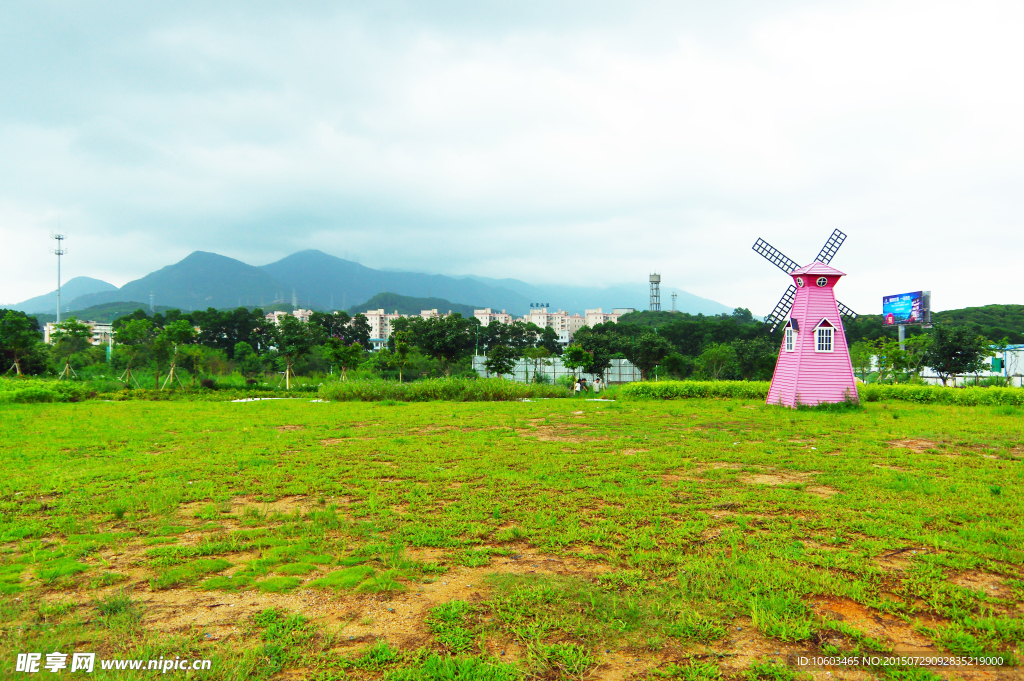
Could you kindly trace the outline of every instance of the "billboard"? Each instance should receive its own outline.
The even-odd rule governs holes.
[[[930,291],[918,291],[914,292],[892,295],[883,297],[883,309],[882,313],[884,325],[897,325],[930,324]]]

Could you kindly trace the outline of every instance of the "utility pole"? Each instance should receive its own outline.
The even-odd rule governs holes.
[[[57,273],[58,284],[57,289],[57,302],[56,323],[61,324],[61,281],[60,260],[61,256],[66,254],[67,250],[63,246],[63,241],[66,237],[63,233],[51,233],[50,238],[55,240],[57,244],[55,248],[52,248],[50,252],[56,255],[58,264]]]

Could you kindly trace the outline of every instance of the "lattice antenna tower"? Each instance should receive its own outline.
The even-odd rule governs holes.
[[[657,273],[653,273],[649,275],[650,291],[650,311],[661,311],[660,294],[660,289],[661,275]]]
[[[60,325],[61,321],[61,256],[67,254],[67,250],[62,243],[66,239],[66,235],[59,232],[51,232],[50,238],[56,241],[56,247],[50,249],[50,252],[57,255],[57,302],[56,323]]]
[[[671,293],[672,305],[672,312],[676,312],[677,310],[677,300],[678,294],[677,292],[673,292]]]

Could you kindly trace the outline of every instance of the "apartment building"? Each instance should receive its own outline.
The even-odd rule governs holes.
[[[620,315],[616,310],[610,313],[604,313],[601,308],[584,310],[585,324],[589,327],[593,327],[599,324],[611,322],[612,323],[617,323]]]
[[[292,312],[282,311],[276,311],[270,312],[265,315],[266,320],[276,325],[279,325],[281,318],[290,315],[305,323],[309,323],[309,318],[313,311],[306,309],[297,309]]]
[[[85,320],[80,320],[80,322],[89,328],[92,334],[90,343],[95,346],[100,346],[109,345],[111,341],[112,331],[112,324]],[[56,332],[56,322],[50,322],[44,325],[44,342],[50,345],[53,341],[51,336]]]
[[[493,320],[501,323],[508,324],[513,321],[512,315],[506,313],[504,309],[500,312],[493,312],[491,308],[483,308],[485,309],[474,310],[474,317],[478,320],[482,326],[488,326]]]

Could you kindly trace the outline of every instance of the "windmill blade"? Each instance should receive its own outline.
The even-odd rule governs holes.
[[[800,267],[798,263],[789,258],[759,237],[752,248],[752,249],[788,274],[794,270]]]
[[[765,325],[771,325],[770,331],[774,332],[778,325],[787,319],[795,297],[796,290],[795,286],[790,285],[787,289],[772,312],[765,318]]]
[[[835,229],[817,256],[816,261],[824,264],[828,264],[837,252],[847,236],[846,234],[837,229]]]
[[[842,303],[837,301],[837,306],[839,311],[841,315],[851,320],[856,320],[858,316],[857,313],[847,306]]]

